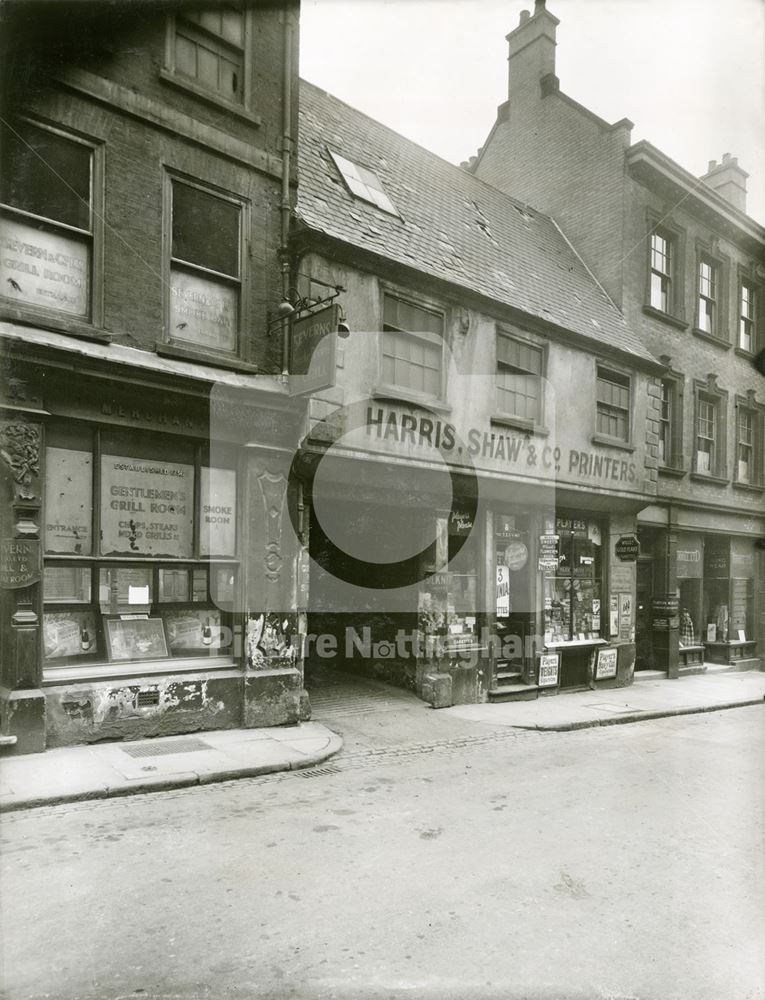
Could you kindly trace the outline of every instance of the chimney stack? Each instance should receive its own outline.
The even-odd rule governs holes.
[[[530,85],[538,86],[543,77],[555,77],[555,67],[556,26],[561,22],[546,9],[545,0],[536,0],[533,15],[526,10],[521,11],[519,25],[506,38],[509,45],[509,55],[508,96],[511,98]]]
[[[733,206],[742,211],[746,212],[746,180],[749,175],[738,165],[737,157],[725,153],[719,165],[714,159],[709,161],[707,173],[701,179]]]

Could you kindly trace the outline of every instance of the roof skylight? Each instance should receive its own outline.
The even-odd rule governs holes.
[[[389,214],[398,215],[396,208],[386,194],[378,177],[374,172],[351,161],[329,150],[333,159],[350,192],[356,197],[372,204]]]

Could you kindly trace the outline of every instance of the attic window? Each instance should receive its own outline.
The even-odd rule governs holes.
[[[352,195],[374,205],[389,214],[398,215],[397,210],[386,194],[378,177],[374,172],[330,151],[333,160]]]

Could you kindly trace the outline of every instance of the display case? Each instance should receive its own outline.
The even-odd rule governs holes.
[[[591,520],[557,518],[555,534],[558,538],[557,558],[548,562],[557,562],[557,566],[549,565],[544,569],[544,606],[545,640],[548,645],[569,641],[583,641],[599,639],[602,627],[602,543],[599,523]]]

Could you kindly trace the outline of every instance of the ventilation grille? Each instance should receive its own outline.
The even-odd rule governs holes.
[[[159,693],[158,689],[148,689],[146,690],[139,690],[136,697],[136,706],[139,707],[159,706]]]
[[[122,751],[134,758],[150,757],[197,752],[211,749],[211,746],[200,739],[194,738],[187,738],[170,741],[161,741],[121,747]]]

